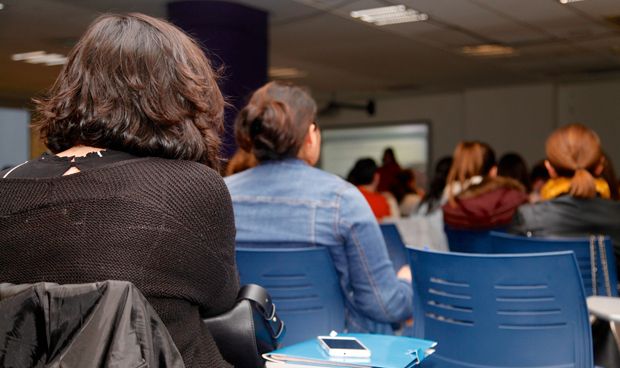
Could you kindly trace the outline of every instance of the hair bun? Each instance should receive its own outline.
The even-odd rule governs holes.
[[[260,134],[263,128],[263,121],[261,117],[256,117],[251,123],[249,129],[250,137],[253,138]]]
[[[275,82],[270,82],[253,93],[247,105],[241,110],[236,119],[235,126],[235,135],[239,146],[249,152],[253,153],[259,162],[270,160],[278,160],[297,156],[307,134],[309,125],[316,113],[316,105],[308,93],[298,87],[282,84]]]

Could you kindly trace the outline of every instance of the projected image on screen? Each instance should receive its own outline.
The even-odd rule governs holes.
[[[428,125],[424,123],[413,123],[411,124],[400,124],[353,128],[330,128],[322,130],[321,168],[345,178],[357,159],[364,157],[372,157],[380,166],[383,152],[385,148],[389,147],[393,148],[397,159],[402,168],[414,168],[418,173],[425,174],[428,162],[429,148],[429,132]]]

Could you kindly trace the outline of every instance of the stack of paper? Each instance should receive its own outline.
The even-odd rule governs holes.
[[[320,346],[318,340],[314,339],[276,350],[262,356],[267,360],[266,367],[271,368],[285,367],[287,368],[320,366],[327,367],[344,367],[357,368],[368,367],[391,368],[404,368],[413,367],[435,351],[436,342],[420,339],[397,336],[366,334],[339,334],[340,337],[354,337],[360,340],[371,352],[371,358],[349,358],[331,357]]]

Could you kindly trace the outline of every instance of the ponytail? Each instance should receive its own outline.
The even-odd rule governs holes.
[[[580,168],[575,171],[574,175],[571,180],[571,184],[569,194],[574,197],[579,198],[594,198],[597,194],[595,180],[591,173],[587,169]]]
[[[569,194],[574,197],[579,198],[594,198],[597,194],[596,179],[592,176],[597,166],[602,162],[602,152],[599,138],[597,134],[587,127],[581,124],[568,124],[557,129],[548,137],[545,148],[548,161],[560,176],[568,177],[572,176],[570,184]]]

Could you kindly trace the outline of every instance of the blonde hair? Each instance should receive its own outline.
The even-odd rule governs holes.
[[[455,182],[459,182],[461,186],[464,186],[466,181],[471,178],[478,175],[483,176],[487,175],[491,169],[495,164],[495,154],[488,144],[477,141],[462,141],[456,147],[453,154],[453,160],[452,165],[448,174],[446,182],[448,186],[449,201],[454,204],[454,195],[451,184]]]
[[[597,166],[603,162],[603,157],[599,138],[597,134],[587,127],[581,124],[570,124],[555,130],[548,138],[546,142],[546,154],[549,162],[560,176],[572,177],[569,193],[572,196],[578,198],[592,198],[596,196],[596,187],[593,173]]]

